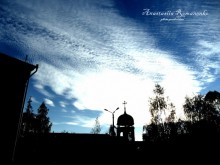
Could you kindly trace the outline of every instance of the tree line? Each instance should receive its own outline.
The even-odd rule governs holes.
[[[149,110],[151,117],[150,123],[143,126],[143,141],[164,141],[174,139],[181,135],[210,135],[220,133],[220,93],[216,91],[210,91],[204,95],[198,94],[191,97],[186,96],[183,108],[185,119],[177,118],[176,113],[176,108],[174,104],[169,100],[169,97],[165,97],[165,89],[158,84],[155,84],[155,88],[153,89],[154,97],[149,97]],[[43,101],[37,110],[37,114],[33,113],[33,109],[31,103],[31,97],[27,104],[26,110],[23,114],[21,126],[21,134],[34,133],[49,133],[51,130],[52,124],[49,117],[47,116],[49,110]],[[90,133],[94,134],[98,134],[101,132],[101,128],[100,123],[97,116],[94,126]]]
[[[176,109],[173,103],[169,101],[169,98],[164,96],[164,88],[157,83],[153,91],[155,96],[149,99],[149,111],[151,115],[151,120],[150,124],[143,125],[143,141],[154,141],[152,142],[160,141],[164,141],[174,139],[181,135],[200,136],[207,136],[207,135],[211,136],[220,133],[220,93],[216,91],[210,91],[204,95],[199,94],[192,97],[185,96],[185,103],[183,104],[183,108],[185,119],[177,119],[176,114]]]
[[[27,111],[23,112],[22,120],[20,128],[20,132],[23,136],[24,135],[31,133],[48,133],[51,131],[52,123],[50,122],[50,118],[47,116],[49,111],[49,110],[43,101],[37,110],[37,113],[35,113],[33,112],[33,108],[31,104],[32,101],[30,96],[27,105],[26,110]]]

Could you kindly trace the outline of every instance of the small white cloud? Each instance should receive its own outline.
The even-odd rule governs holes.
[[[68,112],[66,109],[61,109],[61,111],[65,113]]]
[[[46,104],[53,107],[55,106],[52,100],[45,98],[44,100],[45,104]]]
[[[35,103],[39,104],[40,103],[35,97],[31,96],[31,99],[33,103]]]
[[[64,108],[66,107],[67,103],[63,101],[59,101],[60,106]]]
[[[78,125],[78,123],[74,122],[66,122],[63,124],[72,125]]]

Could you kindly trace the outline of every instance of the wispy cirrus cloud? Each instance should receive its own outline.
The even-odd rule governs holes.
[[[61,95],[69,99],[77,98],[74,104],[76,108],[83,109],[99,110],[105,107],[111,107],[114,105],[120,105],[119,101],[126,99],[132,102],[134,95],[138,98],[131,108],[140,107],[141,116],[137,113],[136,118],[140,126],[146,118],[146,115],[143,115],[146,111],[148,105],[145,100],[150,96],[153,85],[156,82],[163,83],[168,90],[179,89],[180,83],[175,83],[178,79],[172,76],[177,76],[181,75],[189,83],[181,83],[181,87],[182,91],[178,97],[172,97],[182,100],[190,89],[198,93],[201,84],[194,79],[195,71],[188,68],[186,64],[178,62],[172,53],[156,48],[156,39],[141,26],[131,20],[122,17],[113,12],[109,12],[102,16],[95,12],[92,18],[99,18],[99,21],[91,21],[91,17],[85,17],[84,13],[82,17],[76,20],[70,30],[69,23],[63,25],[63,29],[59,28],[55,29],[50,27],[53,27],[53,22],[45,23],[45,18],[41,21],[37,20],[37,27],[42,27],[36,29],[34,33],[22,36],[34,51],[39,53],[35,60],[40,64],[38,73],[34,78],[36,81],[36,86],[40,92],[46,94],[45,86],[49,86],[56,94]],[[104,22],[101,27],[99,22]],[[76,12],[81,12],[79,8]],[[106,23],[106,17],[109,18]],[[66,30],[69,32],[67,36]],[[140,118],[144,116],[142,120]]]

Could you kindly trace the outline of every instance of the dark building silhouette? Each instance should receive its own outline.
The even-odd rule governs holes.
[[[16,151],[16,163],[31,163],[42,164],[42,162],[51,164],[62,164],[77,164],[76,162],[88,163],[92,164],[102,162],[102,164],[109,163],[115,163],[119,160],[126,161],[127,157],[125,159],[120,155],[124,154],[130,158],[134,154],[135,146],[133,142],[126,141],[121,137],[111,136],[107,134],[96,134],[64,133],[50,133],[48,134],[30,134],[19,139],[18,149]]]
[[[135,141],[134,130],[134,121],[132,116],[126,113],[126,108],[125,106],[126,102],[122,103],[124,104],[124,114],[123,114],[118,117],[117,124],[117,137],[121,137],[121,136],[126,140],[131,141]]]
[[[0,52],[0,73],[1,79],[0,83],[1,93],[1,118],[2,116],[1,123],[1,128],[2,126],[1,133],[2,137],[1,144],[1,154],[3,162],[9,162],[13,161],[13,155],[16,145],[16,138],[18,134],[18,130],[21,117],[23,111],[23,107],[25,100],[26,93],[28,86],[29,78],[37,71],[38,65],[35,66],[26,62],[14,58]]]

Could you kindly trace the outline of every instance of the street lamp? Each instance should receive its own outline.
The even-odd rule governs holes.
[[[114,122],[114,115],[115,111],[116,111],[120,108],[118,107],[117,106],[116,110],[115,110],[112,112],[107,109],[103,109],[106,111],[111,113],[112,115],[112,122],[113,132],[113,136],[115,136],[115,132],[114,127],[115,129]]]

